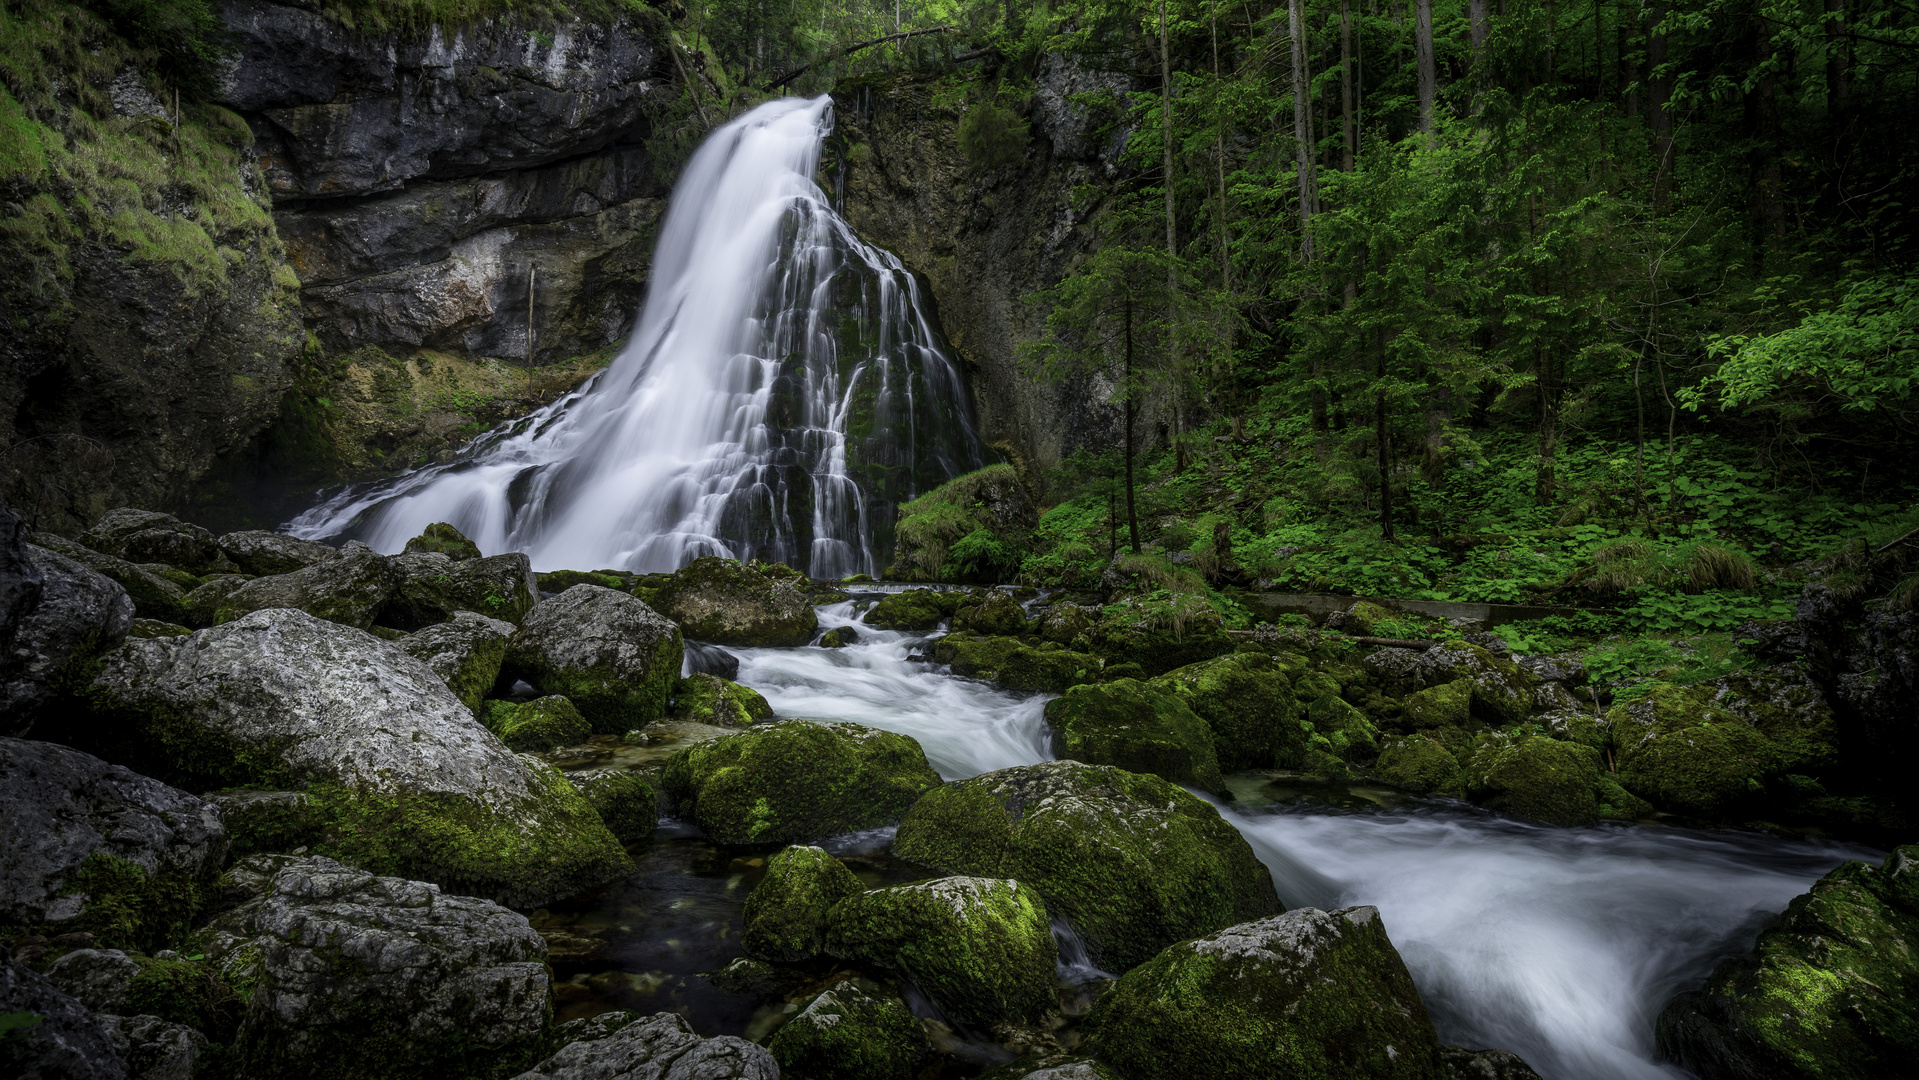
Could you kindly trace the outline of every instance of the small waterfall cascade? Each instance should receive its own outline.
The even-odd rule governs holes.
[[[830,97],[770,101],[715,131],[693,156],[676,187],[657,245],[648,296],[627,347],[607,369],[563,400],[469,443],[452,462],[334,492],[289,525],[296,536],[359,540],[391,553],[433,521],[451,522],[487,552],[526,551],[537,569],[671,571],[704,554],[784,562],[821,579],[882,571],[890,555],[896,506],[984,462],[962,380],[913,278],[895,257],[861,241],[814,180],[833,120]]]

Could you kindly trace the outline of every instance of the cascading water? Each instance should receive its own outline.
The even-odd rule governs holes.
[[[717,130],[693,156],[676,188],[655,255],[648,297],[629,344],[614,363],[579,392],[465,448],[457,461],[337,493],[290,523],[296,536],[360,540],[389,553],[436,520],[451,522],[486,551],[525,551],[538,569],[597,567],[668,572],[704,554],[785,562],[824,579],[883,570],[897,504],[983,462],[959,374],[928,316],[914,280],[894,256],[861,242],[813,179],[832,120],[830,97],[771,101]]]

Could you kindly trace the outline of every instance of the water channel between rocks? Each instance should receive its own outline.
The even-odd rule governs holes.
[[[1236,799],[1221,808],[1269,868],[1287,907],[1376,904],[1446,1043],[1514,1050],[1550,1080],[1626,1080],[1687,1075],[1653,1059],[1652,1021],[1671,993],[1706,974],[1718,959],[1744,950],[1788,901],[1846,858],[1880,859],[1869,849],[1760,835],[1614,823],[1574,829],[1532,826],[1451,801],[1414,798],[1388,789],[1294,781],[1280,774],[1244,773],[1228,778]],[[740,910],[773,849],[725,849],[687,825],[667,821],[634,851],[640,868],[631,878],[536,912],[534,925],[551,938],[561,1018],[614,1008],[683,1010],[701,1032],[762,1038],[805,999],[810,984],[724,988],[708,977],[739,955]],[[842,603],[819,608],[821,629],[853,625],[861,640],[846,648],[738,649],[740,682],[762,692],[779,716],[853,721],[916,737],[934,768],[949,780],[1051,758],[1043,695],[1012,694],[912,658],[931,636],[869,629]],[[890,829],[823,841],[872,887],[936,875],[889,857]],[[720,732],[684,726],[653,746],[611,746],[557,757],[562,767],[647,767],[689,740]],[[1088,968],[1062,968],[1062,987],[1094,976]],[[821,966],[813,985],[835,973]]]

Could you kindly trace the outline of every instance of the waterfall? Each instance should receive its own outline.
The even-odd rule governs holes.
[[[672,570],[704,554],[784,562],[822,579],[882,571],[890,553],[895,507],[927,489],[983,463],[963,384],[912,277],[895,257],[861,241],[813,179],[832,120],[830,97],[770,101],[715,131],[692,157],[675,189],[652,263],[648,296],[627,346],[608,368],[569,396],[465,446],[453,462],[334,492],[289,524],[296,536],[362,540],[381,551],[394,552],[431,522],[449,521],[486,551],[525,551],[537,568]]]

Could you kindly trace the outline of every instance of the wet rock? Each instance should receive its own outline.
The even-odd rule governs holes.
[[[369,627],[392,595],[397,582],[392,561],[362,546],[335,558],[287,574],[257,578],[232,591],[215,607],[214,624],[229,623],[252,612],[274,609],[296,609],[325,620],[362,629]]]
[[[836,903],[865,889],[863,885],[843,864],[817,846],[789,846],[770,859],[766,875],[747,898],[742,917],[741,948],[751,956],[778,963],[793,963],[810,959],[822,950],[822,935],[830,912]]]
[[[1405,697],[1425,689],[1466,679],[1471,685],[1469,709],[1471,716],[1496,727],[1524,722],[1534,709],[1532,688],[1536,678],[1513,660],[1500,658],[1479,645],[1451,641],[1424,651],[1395,648],[1378,649],[1364,658],[1363,664],[1389,696]]]
[[[256,982],[238,1039],[242,1076],[281,1075],[289,1062],[365,1061],[377,1054],[377,1064],[360,1075],[451,1072],[495,1061],[504,1053],[533,1043],[546,1025],[550,994],[544,942],[523,916],[485,900],[443,894],[437,885],[374,875],[321,857],[291,863],[273,877],[271,888],[249,922],[257,955]]]
[[[802,841],[896,823],[923,793],[941,784],[914,738],[853,724],[789,720],[764,725],[683,748],[668,761],[662,776],[662,790],[678,816],[695,823],[717,843],[770,843]]]
[[[808,644],[817,630],[817,616],[804,593],[789,579],[762,574],[729,559],[707,555],[676,572],[654,595],[659,611],[679,624],[686,636],[719,644],[752,647],[798,646]]]
[[[1457,794],[1463,790],[1464,775],[1456,755],[1442,743],[1426,734],[1415,734],[1386,740],[1375,766],[1375,776],[1382,781],[1410,791],[1425,793]]]
[[[1813,775],[1836,762],[1838,733],[1834,717],[1817,686],[1790,665],[1741,673],[1687,687],[1658,684],[1647,695],[1612,708],[1605,717],[1617,748],[1619,782],[1626,790],[1660,808],[1711,817],[1735,814],[1751,807],[1789,774]]]
[[[1518,1056],[1507,1051],[1492,1049],[1472,1050],[1455,1046],[1443,1046],[1440,1050],[1441,1077],[1445,1080],[1541,1080],[1540,1075]]]
[[[424,663],[438,675],[461,701],[477,712],[482,701],[495,685],[505,656],[507,642],[516,628],[512,624],[467,611],[459,611],[446,621],[427,626],[398,640],[396,644],[410,655]]]
[[[339,825],[335,850],[344,855],[520,905],[538,904],[623,873],[631,863],[584,800],[549,767],[517,757],[482,727],[432,670],[391,643],[301,612],[283,609],[260,611],[185,639],[132,641],[109,655],[89,691],[101,749],[152,774],[202,789],[241,787],[282,789],[310,784],[324,819]]]
[[[27,542],[30,531],[20,517],[4,506],[0,506],[0,674],[4,671],[12,650],[14,637],[22,620],[39,602],[41,591],[40,574],[29,556]]]
[[[942,621],[954,617],[965,594],[925,589],[911,589],[885,596],[867,611],[863,620],[868,626],[895,631],[929,631],[937,628]]]
[[[950,873],[1013,878],[1040,891],[1053,914],[1070,919],[1096,963],[1109,970],[1124,971],[1178,940],[1282,911],[1269,873],[1244,839],[1211,805],[1161,778],[1072,761],[1055,761],[987,773],[928,792],[902,821],[893,847],[897,856]]]
[[[960,876],[861,892],[848,897],[832,908],[824,943],[829,954],[884,965],[909,976],[953,1019],[985,1028],[1001,1023],[1032,1023],[1058,1007],[1053,983],[1058,954],[1047,909],[1036,890],[1012,880]]]
[[[216,540],[222,553],[245,574],[263,576],[286,574],[339,557],[340,551],[324,543],[261,530],[247,530],[224,534]]]
[[[380,614],[381,623],[403,630],[415,630],[453,618],[457,612],[472,612],[517,625],[539,600],[540,594],[526,554],[510,553],[484,558],[455,559],[441,552],[409,553],[391,559],[396,578],[394,590]]]
[[[119,1013],[125,1011],[130,984],[140,973],[140,966],[121,950],[82,948],[63,954],[47,968],[47,977],[60,991],[72,997],[94,1013]]]
[[[1661,1054],[1706,1080],[1908,1076],[1919,1047],[1919,846],[1897,848],[1879,868],[1858,861],[1843,864],[1791,902],[1780,924],[1764,932],[1750,953],[1721,962],[1702,989],[1678,995],[1659,1015],[1655,1033]]]
[[[1173,621],[1131,597],[1112,606],[1100,621],[1074,641],[1073,648],[1103,657],[1110,666],[1125,663],[1137,664],[1149,675],[1155,676],[1236,651],[1237,642],[1229,635],[1216,613],[1204,605],[1190,612],[1182,627],[1173,625]]]
[[[480,714],[483,722],[509,749],[522,752],[542,752],[585,743],[592,735],[592,726],[573,704],[564,696],[550,695],[525,702],[494,700],[485,702]]]
[[[823,991],[776,1032],[766,1047],[779,1064],[783,1080],[911,1080],[915,1063],[931,1049],[920,1022],[898,998],[869,992],[848,978]]]
[[[1199,1075],[1222,1080],[1265,1080],[1273,1076],[1386,1077],[1424,1080],[1439,1072],[1439,1047],[1434,1030],[1411,979],[1373,907],[1327,911],[1303,908],[1177,944],[1122,976],[1087,1016],[1084,1050],[1131,1080],[1188,1080]]]
[[[185,625],[194,629],[202,629],[216,625],[220,607],[233,595],[253,579],[244,575],[227,575],[210,579],[187,593],[182,602],[184,610]]]
[[[314,798],[305,792],[239,789],[211,793],[205,798],[218,808],[231,838],[231,852],[236,858],[263,852],[284,852],[321,843],[327,822]]]
[[[180,623],[188,617],[184,602],[187,592],[178,584],[144,567],[50,534],[36,533],[33,540],[41,546],[58,553],[119,584],[133,601],[136,616]]]
[[[1033,1059],[1024,1059],[987,1071],[979,1080],[1125,1080],[1117,1073],[1098,1061],[1056,1052]]]
[[[1252,768],[1297,767],[1305,752],[1305,734],[1299,722],[1300,713],[1286,666],[1268,654],[1238,653],[1179,668],[1151,682],[1171,688],[1211,727],[1220,768],[1225,772]]]
[[[109,947],[133,947],[183,932],[194,909],[195,895],[218,874],[227,852],[228,836],[215,807],[185,792],[73,749],[49,743],[0,738],[0,819],[8,824],[0,838],[0,922],[23,925],[50,923],[66,932],[89,931]]]
[[[1019,636],[1028,632],[1032,626],[1021,604],[1007,591],[1000,589],[987,589],[981,594],[958,608],[953,623],[954,629],[990,636]]]
[[[676,718],[722,727],[742,727],[773,716],[773,708],[757,691],[714,675],[697,672],[677,681],[671,713]]]
[[[684,647],[687,666],[690,674],[707,674],[729,681],[737,678],[739,670],[739,660],[735,655],[716,646],[698,642],[686,642]]]
[[[829,630],[822,634],[818,643],[822,648],[841,648],[857,643],[859,639],[858,632],[850,626],[841,626]]]
[[[102,1031],[126,1061],[128,1080],[192,1080],[201,1055],[209,1045],[207,1037],[191,1027],[145,1014],[132,1016],[100,1015],[95,1018]]]
[[[441,553],[454,561],[476,560],[483,557],[477,545],[449,523],[439,522],[427,526],[420,535],[409,539],[402,550],[406,554]]]
[[[928,653],[933,661],[950,665],[953,674],[990,681],[1010,690],[1059,692],[1080,684],[1096,682],[1102,677],[1104,665],[1098,656],[1062,649],[1050,644],[1034,648],[1013,637],[981,637],[961,629],[928,644]]]
[[[79,543],[98,552],[134,563],[161,563],[196,574],[229,572],[233,570],[211,533],[201,527],[183,522],[167,514],[125,507],[109,512],[78,538]]]
[[[1445,727],[1464,727],[1469,723],[1473,683],[1467,679],[1459,679],[1420,690],[1409,695],[1403,701],[1403,718],[1408,725],[1416,729],[1429,729]]]
[[[1379,754],[1378,731],[1366,714],[1335,694],[1328,693],[1312,701],[1304,710],[1310,728],[1306,748],[1309,766],[1314,755],[1328,756],[1341,762],[1370,762]]]
[[[1535,735],[1510,736],[1501,732],[1481,739],[1466,765],[1466,786],[1474,801],[1500,811],[1552,825],[1571,826],[1594,824],[1599,818],[1599,802],[1596,791],[1602,764],[1599,752],[1589,747]]]
[[[9,650],[0,659],[0,733],[27,735],[41,707],[65,690],[89,659],[121,643],[134,617],[134,605],[122,587],[73,560],[28,543],[23,549],[27,566],[17,570],[19,608]],[[37,585],[37,597],[27,601],[34,591],[29,585]]]
[[[622,1017],[623,1022],[601,1023],[590,1038],[577,1039],[518,1076],[516,1080],[713,1080],[780,1080],[780,1066],[766,1049],[732,1035],[701,1039],[680,1014],[663,1012],[642,1019]]]
[[[590,804],[616,839],[623,841],[640,840],[651,834],[658,825],[658,796],[652,785],[634,773],[607,769],[564,774],[567,780]]]
[[[39,1022],[0,1043],[0,1065],[13,1080],[126,1080],[128,1073],[123,1053],[93,1015],[81,1003],[56,988],[50,980],[0,951],[0,1014],[30,1013],[40,1018]]]
[[[1191,783],[1216,791],[1223,787],[1210,727],[1187,707],[1180,695],[1168,689],[1129,678],[1094,686],[1076,687],[1045,705],[1045,717],[1053,732],[1055,751],[1060,757],[1157,775],[1177,783]]]
[[[544,694],[561,694],[573,702],[598,732],[623,733],[663,716],[683,662],[681,629],[635,597],[599,586],[581,583],[534,607],[509,642],[502,677],[523,679]]]

